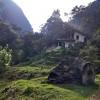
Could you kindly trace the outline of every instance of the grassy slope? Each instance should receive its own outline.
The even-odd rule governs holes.
[[[26,73],[32,73],[37,76],[33,77],[32,76],[30,80],[20,79],[21,78],[14,80],[10,81],[6,80],[1,80],[0,83],[0,100],[89,100],[90,96],[92,99],[94,96],[99,94],[100,82],[100,75],[98,75],[96,79],[96,84],[98,85],[93,86],[89,86],[85,87],[83,86],[69,85],[71,84],[56,85],[48,84],[45,82],[47,78],[47,76],[50,70],[51,70],[50,67],[33,67],[28,66],[24,67],[20,67],[11,69],[8,70],[10,71],[6,72],[12,75],[16,73],[16,74],[25,72]],[[100,100],[100,98],[98,97],[99,99],[96,100]],[[46,74],[43,74],[44,73]]]

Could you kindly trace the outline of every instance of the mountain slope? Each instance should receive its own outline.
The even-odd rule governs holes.
[[[28,32],[32,32],[32,28],[28,20],[19,6],[15,4],[12,0],[0,0],[0,19],[1,19],[15,25],[20,28],[23,30],[21,31]]]

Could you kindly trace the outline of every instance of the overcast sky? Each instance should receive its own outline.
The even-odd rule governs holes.
[[[55,9],[59,9],[61,12],[62,18],[65,20],[67,20],[67,18],[64,18],[64,14],[63,13],[65,12],[70,13],[71,9],[76,5],[89,5],[87,4],[91,2],[95,0],[12,0],[15,2],[21,7],[24,13],[30,22],[32,26],[34,31],[39,31],[40,28],[39,28],[41,24],[44,24],[49,17],[50,17],[52,13]]]

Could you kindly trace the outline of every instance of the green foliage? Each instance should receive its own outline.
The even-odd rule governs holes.
[[[15,32],[12,27],[8,24],[2,21],[0,21],[0,45],[4,47],[8,44],[10,47],[15,46],[13,44],[16,40],[17,36]]]
[[[79,26],[82,30],[83,31],[87,33],[87,35],[91,37],[91,34],[89,33],[92,33],[96,31],[100,26],[100,20],[99,22],[100,18],[99,15],[100,17],[100,1],[98,0],[96,0],[91,3],[86,7],[82,6],[82,5],[78,7],[79,6],[74,7],[72,11],[73,19],[72,20],[72,24],[77,25],[78,25],[78,28]]]
[[[46,39],[46,46],[48,47],[55,43],[56,43],[56,39],[58,39],[61,35],[62,37],[62,35],[64,32],[64,23],[60,17],[60,11],[59,10],[55,10],[45,24],[41,29],[41,33],[45,35]]]
[[[6,73],[3,74],[3,78],[4,76],[7,80],[11,80],[22,79],[30,79],[34,78],[43,77],[48,75],[51,68],[46,67],[48,66],[44,67],[46,66],[39,66],[41,67],[36,66],[38,67],[32,66],[34,67],[26,66],[20,67],[22,66],[18,67],[19,66],[12,68],[12,67],[7,70]]]
[[[92,36],[91,40],[89,40],[86,46],[82,49],[81,48],[80,55],[80,56],[87,60],[92,61],[92,62],[99,61],[100,57],[100,29],[97,30],[97,31],[92,34]],[[97,64],[96,63],[96,65],[97,65]]]
[[[26,58],[27,60],[27,58],[35,56],[35,55],[40,53],[41,51],[41,49],[42,51],[44,47],[44,43],[43,39],[44,39],[42,35],[42,34],[37,33],[33,34],[34,33],[31,33],[24,35],[22,39],[23,40],[23,44],[22,48],[24,52],[24,58]]]
[[[88,86],[89,87],[85,86],[85,87],[83,86],[67,84],[57,85],[48,84],[46,81],[47,81],[47,78],[48,74],[44,75],[41,75],[41,72],[45,72],[44,71],[48,73],[50,72],[51,68],[48,68],[48,66],[45,66],[42,70],[41,67],[37,67],[33,66],[34,67],[26,66],[22,66],[24,67],[19,67],[9,68],[9,71],[10,73],[6,75],[5,79],[1,79],[0,84],[0,99],[3,100],[26,100],[24,99],[33,100],[87,100],[93,95],[99,95],[95,92],[98,91],[100,87],[100,75],[98,75],[96,79],[96,84],[98,85]],[[39,76],[37,77],[33,77],[29,80],[25,79],[20,78],[22,79],[12,80],[8,80],[6,81],[7,76],[10,76],[11,74],[17,76],[18,73],[21,73],[20,76],[23,74],[24,71],[24,74],[29,73],[34,73],[35,76]],[[37,74],[39,75],[36,75]]]
[[[97,29],[95,33],[94,31],[93,37],[91,41],[91,45],[95,46],[97,49],[97,55],[99,60],[100,58],[100,29]]]
[[[100,28],[96,30],[97,31],[93,33],[93,36],[91,40],[91,44],[96,46],[96,47],[100,48]]]
[[[80,54],[81,57],[86,60],[89,61],[93,62],[94,60],[98,59],[97,50],[97,48],[91,45],[88,45],[83,48],[85,49],[81,49]]]
[[[33,92],[33,87],[27,87],[24,92],[23,94],[27,96],[31,95]]]
[[[100,66],[100,60],[96,60],[93,62],[97,65],[95,66]]]
[[[11,25],[6,23],[2,21],[0,21],[0,44],[3,48],[4,47],[8,44],[9,48],[12,49],[12,63],[13,65],[21,63],[29,60],[29,59],[37,54],[38,54],[44,49],[46,41],[45,43],[44,40],[44,39],[42,34],[36,33],[27,33],[22,36],[19,34],[21,34],[21,30],[18,29],[15,25]]]
[[[5,67],[9,65],[11,62],[11,50],[7,49],[9,48],[7,47],[4,48],[0,47],[0,68],[1,70],[5,69]]]

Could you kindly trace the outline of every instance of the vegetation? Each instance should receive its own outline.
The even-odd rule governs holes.
[[[11,50],[10,50],[6,47],[4,48],[0,47],[0,72],[4,71],[7,65],[9,65],[11,62]]]
[[[99,23],[100,17],[99,18],[100,14],[100,10],[99,9],[100,5],[100,1],[98,0],[93,1],[95,2],[90,3],[87,7],[83,6],[82,5],[78,7],[79,6],[74,7],[72,10],[72,16],[73,14],[72,22],[71,23],[75,25],[77,24],[78,26],[79,27],[90,36],[91,34],[92,33],[96,31],[100,26],[100,21]]]
[[[15,25],[8,24],[1,20],[0,21],[0,72],[4,72],[0,74],[0,100],[89,100],[87,99],[94,100],[100,100],[100,95],[99,97],[100,91],[100,20],[100,9],[99,11],[100,5],[100,0],[96,0],[90,4],[86,7],[82,6],[79,7],[77,6],[72,9],[72,18],[67,22],[63,22],[63,21],[60,16],[60,10],[55,10],[47,21],[41,28],[41,29],[40,33],[35,32],[31,33],[27,33],[23,35],[22,31]],[[68,59],[72,59],[76,57],[80,57],[86,60],[87,61],[92,62],[95,66],[96,76],[96,80],[95,85],[85,86],[76,85],[68,84],[48,84],[47,79],[48,75],[53,68],[60,62],[63,60],[67,60],[65,61],[71,64],[72,62]],[[87,42],[83,44],[81,43],[75,43],[75,46],[71,46],[68,48],[64,48],[64,47],[58,50],[54,49],[54,48],[57,44],[57,39],[62,38],[63,40],[63,38],[67,39],[68,37],[68,33],[71,33],[79,29],[81,29],[80,33],[81,32],[85,33]]]
[[[3,100],[27,100],[25,99],[34,100],[88,100],[93,95],[97,95],[98,90],[99,92],[100,84],[100,75],[97,76],[96,81],[96,85],[90,86],[80,86],[68,84],[56,85],[49,84],[46,82],[47,78],[47,74],[44,75],[40,73],[44,71],[48,73],[50,70],[50,66],[47,70],[46,67],[42,69],[39,69],[33,66],[34,67],[26,66],[22,66],[24,67],[20,67],[9,69],[9,71],[13,70],[13,74],[16,74],[16,76],[19,72],[22,73],[24,72],[24,74],[33,72],[32,73],[35,75],[38,74],[37,77],[33,77],[30,79],[25,79],[26,77],[25,75],[24,78],[14,80],[6,81],[6,83],[5,84],[5,80],[1,80],[0,83],[0,99]],[[9,74],[9,75],[10,76],[12,73]],[[6,77],[5,78],[6,80]]]

